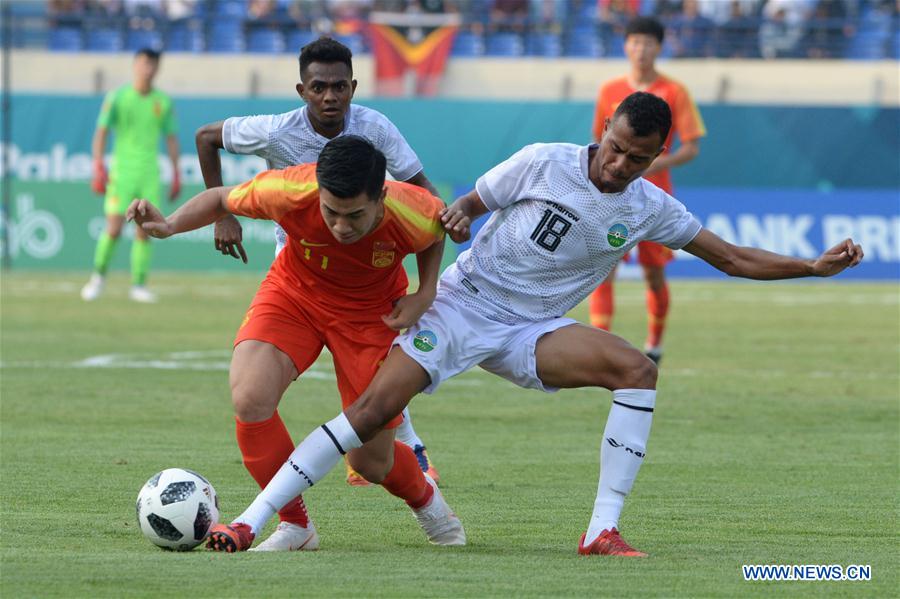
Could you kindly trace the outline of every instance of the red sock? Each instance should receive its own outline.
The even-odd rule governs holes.
[[[292,453],[295,447],[287,430],[277,411],[270,419],[259,422],[246,423],[235,418],[237,440],[245,466],[260,488],[264,488]],[[305,527],[310,523],[302,497],[298,496],[279,511],[280,520]]]
[[[589,297],[589,312],[591,325],[607,331],[610,330],[614,307],[613,284],[612,280],[607,279],[596,288]]]
[[[648,316],[648,334],[646,344],[648,348],[656,347],[660,345],[665,327],[666,318],[669,308],[669,289],[667,284],[660,289],[656,291],[648,289],[646,293],[646,297]]]
[[[393,467],[381,484],[390,493],[405,500],[410,507],[416,509],[427,504],[433,494],[433,488],[426,481],[413,451],[408,446],[398,441],[394,441],[394,462]]]

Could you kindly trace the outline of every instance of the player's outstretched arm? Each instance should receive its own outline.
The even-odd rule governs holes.
[[[700,258],[728,275],[760,280],[773,280],[812,276],[827,277],[835,275],[847,268],[857,266],[864,256],[862,248],[850,239],[845,240],[825,252],[815,260],[809,260],[790,257],[755,248],[736,246],[727,242],[708,230],[702,229],[698,235],[682,249]]]
[[[419,279],[419,286],[416,292],[400,298],[395,304],[391,314],[381,317],[389,328],[399,331],[413,325],[432,304],[436,295],[436,291],[444,245],[444,238],[416,254]]]
[[[219,187],[223,185],[221,170],[221,161],[219,150],[224,149],[223,134],[224,120],[203,125],[195,132],[195,142],[202,175],[207,188]],[[242,228],[238,220],[232,214],[228,214],[215,223],[214,234],[215,249],[223,254],[242,259],[246,263],[246,253],[242,245]]]
[[[226,202],[229,194],[233,187],[219,187],[207,190],[193,197],[167,218],[150,203],[145,200],[135,200],[126,211],[126,218],[136,223],[150,236],[162,239],[180,233],[197,229],[212,223],[228,213]]]
[[[441,219],[445,230],[452,240],[457,243],[461,243],[469,239],[471,223],[479,216],[489,211],[476,191],[473,190],[467,194],[459,198],[452,204],[441,211]]]

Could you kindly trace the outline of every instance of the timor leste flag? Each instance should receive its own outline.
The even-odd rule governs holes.
[[[418,43],[413,44],[396,29],[388,25],[371,23],[369,30],[376,66],[376,79],[379,84],[379,90],[384,93],[400,93],[402,89],[402,79],[408,69],[413,69],[417,75],[417,95],[434,95],[437,91],[437,83],[443,72],[457,30],[456,26],[449,25],[436,28],[427,35]]]

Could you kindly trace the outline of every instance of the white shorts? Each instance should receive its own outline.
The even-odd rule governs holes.
[[[477,365],[522,387],[554,392],[559,388],[545,387],[536,372],[535,345],[543,335],[578,322],[569,318],[557,318],[536,322],[527,321],[513,325],[498,323],[451,299],[439,292],[435,301],[418,322],[393,341],[426,370],[431,379],[430,385],[424,389],[424,393],[433,393],[442,382]]]

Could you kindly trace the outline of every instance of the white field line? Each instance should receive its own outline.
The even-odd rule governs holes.
[[[0,369],[141,369],[227,372],[230,365],[230,351],[216,350],[174,352],[155,357],[137,354],[108,354],[93,356],[78,361],[0,361]],[[755,379],[766,378],[825,379],[858,380],[900,380],[900,369],[885,371],[852,371],[840,370],[792,371],[780,369],[722,369],[670,368],[663,367],[660,371],[660,377],[698,378],[722,375]],[[468,386],[481,386],[485,384],[510,384],[480,369],[474,369],[461,378],[450,379],[446,384]],[[320,380],[336,380],[326,350],[319,358],[301,377]]]

